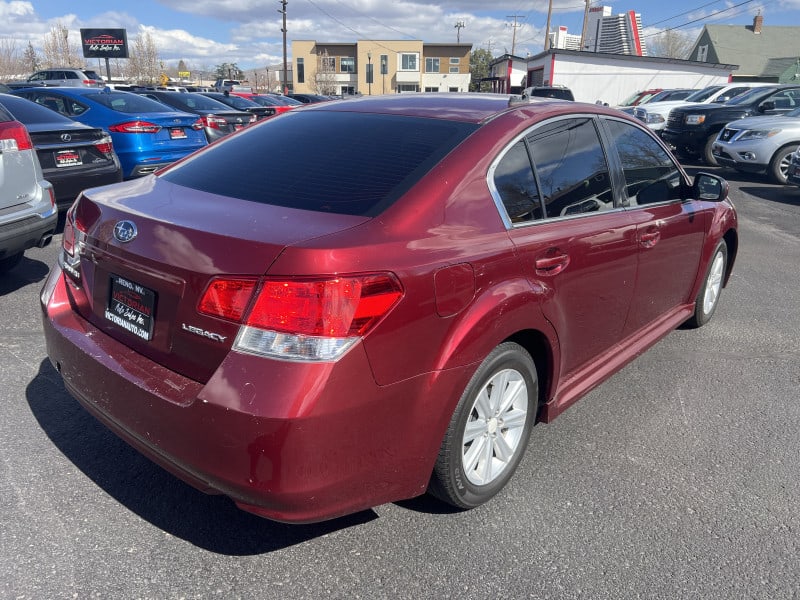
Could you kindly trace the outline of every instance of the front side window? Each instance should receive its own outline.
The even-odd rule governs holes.
[[[613,208],[613,197],[607,162],[592,118],[583,117],[558,120],[538,128],[527,137],[532,154],[540,190],[545,206],[545,217],[550,218],[576,215]]]
[[[440,58],[432,58],[428,57],[430,58],[426,58],[426,70],[425,68],[426,73],[438,73],[440,66]]]
[[[625,122],[613,120],[605,120],[608,129],[621,162],[625,179],[625,194],[628,206],[647,205],[681,198],[681,175],[677,166],[661,145],[648,134],[637,127]]]
[[[418,53],[405,53],[400,55],[400,69],[403,71],[419,71],[418,60]]]

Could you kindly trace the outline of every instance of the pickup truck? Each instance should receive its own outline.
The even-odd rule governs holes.
[[[759,87],[736,97],[722,105],[693,105],[673,108],[669,114],[666,126],[662,133],[662,138],[676,149],[679,154],[693,156],[700,155],[707,165],[714,166],[718,164],[713,153],[713,146],[718,134],[727,123],[746,117],[762,115],[781,115],[800,105],[800,85],[791,84]]]

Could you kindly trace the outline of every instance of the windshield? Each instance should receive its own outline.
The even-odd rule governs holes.
[[[711,86],[700,90],[686,97],[685,100],[688,102],[703,102],[709,98],[718,91],[722,89],[725,86]]]
[[[774,88],[768,87],[766,88],[761,87],[757,88],[754,88],[738,96],[737,96],[725,103],[725,105],[734,105],[747,104],[752,101],[767,97],[775,92]]]

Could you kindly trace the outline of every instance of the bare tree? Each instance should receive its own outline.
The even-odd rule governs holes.
[[[322,54],[317,56],[317,68],[311,83],[311,87],[315,93],[323,95],[330,95],[338,93],[335,69],[335,57],[329,57],[327,49]]]
[[[45,36],[43,48],[44,54],[44,62],[47,67],[57,67],[61,66],[74,67],[79,67],[83,66],[83,59],[78,44],[71,43],[69,39],[69,30],[62,23],[58,22]]]
[[[13,79],[18,78],[23,75],[27,76],[29,73],[26,67],[24,66],[14,41],[3,38],[0,42],[0,76],[4,79]]]
[[[668,58],[685,59],[687,58],[693,44],[693,41],[688,34],[672,29],[668,29],[650,38],[647,43],[649,55]]]
[[[158,81],[161,74],[160,67],[161,63],[155,43],[149,32],[141,30],[134,40],[129,52],[128,69],[127,78],[135,83],[143,85],[151,85]]]

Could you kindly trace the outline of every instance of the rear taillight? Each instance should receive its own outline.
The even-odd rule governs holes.
[[[191,128],[196,131],[202,130],[205,126],[203,121],[201,117],[200,119],[191,124]]]
[[[0,151],[27,150],[32,149],[33,145],[30,137],[26,129],[23,124],[17,121],[7,121],[0,123]]]
[[[227,120],[223,118],[213,115],[203,115],[200,119],[204,126],[214,129],[220,129],[227,126]]]
[[[81,277],[80,272],[80,255],[86,240],[86,226],[76,216],[76,205],[74,205],[66,212],[62,238],[62,251],[59,255],[59,266],[74,279],[79,281]]]
[[[387,273],[343,276],[320,279],[263,279],[259,286],[253,279],[216,279],[209,284],[200,301],[199,309],[202,313],[235,321],[242,325],[234,345],[235,350],[258,355],[293,360],[329,361],[338,359],[358,340],[368,333],[397,303],[402,295],[402,288],[394,276]]]
[[[150,122],[135,120],[137,121],[133,121],[116,124],[109,127],[109,132],[120,133],[140,133],[153,134],[158,132],[162,128],[158,125]]]
[[[106,136],[94,143],[97,150],[109,158],[113,155],[113,143],[110,137]]]

